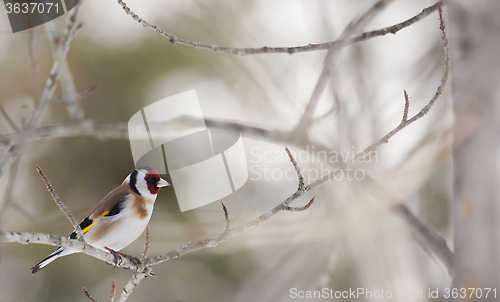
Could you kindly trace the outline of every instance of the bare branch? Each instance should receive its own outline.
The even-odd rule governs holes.
[[[116,292],[116,283],[114,279],[112,279],[112,283],[110,297],[109,301],[112,302],[114,302],[114,300]],[[88,291],[84,286],[83,288],[82,288],[85,294],[90,301],[95,302],[99,302],[99,301],[92,297]]]
[[[49,192],[60,209],[72,224],[77,234],[77,238],[80,240],[84,240],[83,237],[83,233],[81,228],[78,222],[73,215],[58,196],[47,178],[42,170],[38,165],[37,168],[36,166],[38,172],[41,176]]]
[[[182,247],[171,251],[165,254],[153,257],[147,259],[145,264],[148,266],[152,265],[156,265],[169,260],[177,258],[185,254],[202,249],[210,247],[214,247],[230,238],[242,233],[267,221],[278,212],[286,210],[287,204],[305,193],[304,191],[300,191],[303,193],[297,192],[275,207],[267,212],[242,225],[238,227],[229,229],[223,233],[196,243],[189,243]],[[312,203],[310,200],[306,207]]]
[[[85,287],[82,287],[83,290],[88,299],[93,302],[99,302],[99,301],[93,298]]]
[[[71,239],[55,234],[32,233],[26,232],[8,232],[0,231],[0,242],[20,243],[24,245],[29,243],[50,245],[52,246],[69,248],[101,260],[109,264],[114,264],[115,257],[109,253],[103,250],[94,247],[83,241],[76,239]],[[138,267],[127,258],[122,258],[120,263],[116,266],[126,269],[132,269],[136,270]]]
[[[374,143],[363,150],[362,152],[358,153],[357,157],[362,156],[369,153],[374,150],[379,146],[387,142],[396,134],[409,125],[418,120],[428,113],[436,101],[442,93],[443,90],[447,81],[449,69],[449,59],[448,40],[446,34],[443,20],[442,15],[442,9],[439,3],[437,5],[439,9],[438,9],[440,24],[440,29],[442,33],[442,37],[445,55],[444,58],[444,73],[442,77],[441,82],[432,98],[418,113],[411,118],[406,120],[403,119],[399,125],[388,133],[383,137]],[[407,96],[405,91],[405,93],[405,99]],[[406,105],[405,108],[406,111]]]
[[[408,95],[405,89],[404,91],[405,103],[403,115],[402,119],[402,123],[406,123],[408,120],[408,116],[409,106],[410,104]]]
[[[418,237],[423,239],[425,243],[425,246],[429,247],[437,256],[446,267],[451,277],[452,276],[453,262],[453,253],[449,247],[444,239],[438,235],[428,226],[422,222],[403,204],[399,202],[392,210],[399,215],[405,221],[410,225],[412,231],[416,233]]]
[[[149,258],[143,263],[147,267],[159,264],[166,261],[177,258],[190,252],[210,247],[214,247],[230,238],[246,231],[251,228],[255,227],[268,220],[277,213],[281,211],[302,211],[308,209],[312,204],[314,200],[314,196],[304,207],[294,208],[290,207],[289,204],[296,199],[305,194],[308,190],[306,186],[301,189],[299,189],[282,202],[270,210],[265,213],[238,227],[227,229],[222,233],[211,238],[195,243],[189,243],[178,249],[173,250],[165,254]],[[293,163],[295,161],[289,152],[289,155],[293,165],[298,165]],[[296,170],[300,172],[300,168]]]
[[[225,205],[221,202],[225,217],[226,226],[226,230],[227,232],[230,228],[230,223],[228,211]]]
[[[149,251],[150,245],[150,238],[149,225],[146,229],[146,241],[144,251],[142,255],[142,260],[146,259],[147,256]]]
[[[110,300],[110,302],[114,302],[115,297],[116,293],[116,283],[114,279],[112,279],[112,285],[111,290],[109,302]]]
[[[87,97],[94,93],[99,87],[99,84],[96,84],[91,87],[83,92],[77,93],[74,95],[70,95],[66,94],[58,96],[54,96],[52,100],[52,102],[57,103],[61,103],[66,105],[71,102],[73,101],[73,99],[79,100]]]
[[[309,202],[305,205],[301,207],[295,207],[285,206],[285,210],[287,211],[298,212],[306,210],[313,204],[315,197],[312,197]]]
[[[293,165],[297,175],[299,183],[298,184],[298,190],[302,190],[303,189],[305,185],[304,183],[304,179],[302,174],[300,168],[292,155],[290,151],[286,146],[285,148],[286,152],[288,155],[290,160]]]
[[[135,287],[140,284],[140,283],[145,277],[145,275],[141,273],[137,272],[129,279],[129,280],[127,284],[126,284],[118,301],[118,302],[122,302],[126,301],[132,292]]]
[[[353,37],[341,39],[325,43],[310,44],[301,46],[289,47],[269,47],[265,46],[260,48],[240,48],[224,47],[196,42],[183,39],[165,31],[157,26],[146,21],[140,17],[130,9],[124,1],[118,0],[118,4],[120,4],[126,13],[131,16],[133,20],[137,21],[145,27],[153,30],[158,34],[166,38],[172,43],[176,43],[194,48],[243,56],[247,55],[279,53],[290,54],[322,50],[327,50],[339,44],[346,46],[371,39],[372,38],[385,35],[389,33],[394,34],[403,29],[423,19],[432,13],[437,10],[437,3],[426,8],[420,13],[405,21],[392,26],[368,32],[365,32],[360,35]]]

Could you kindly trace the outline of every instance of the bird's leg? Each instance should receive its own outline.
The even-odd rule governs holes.
[[[140,260],[138,258],[128,255],[115,251],[107,247],[104,248],[109,251],[114,257],[115,268],[122,260],[122,258],[126,258],[130,260],[133,265],[138,268]]]

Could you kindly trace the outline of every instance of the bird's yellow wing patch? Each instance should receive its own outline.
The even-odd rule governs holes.
[[[83,234],[87,233],[89,230],[93,228],[94,224],[93,223],[89,225],[83,229],[82,230]]]

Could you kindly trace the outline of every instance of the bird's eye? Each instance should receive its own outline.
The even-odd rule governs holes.
[[[147,177],[146,180],[146,182],[150,183],[154,183],[158,181],[156,178],[152,177]]]

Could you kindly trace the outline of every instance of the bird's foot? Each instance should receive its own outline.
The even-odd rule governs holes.
[[[106,250],[112,254],[114,258],[113,262],[114,264],[114,268],[116,268],[118,264],[121,264],[122,260],[122,253],[120,253],[111,249],[107,247],[105,247]]]
[[[140,261],[138,258],[128,255],[118,252],[107,247],[104,248],[111,253],[114,257],[114,267],[116,268],[118,264],[121,264],[123,258],[127,258],[132,264],[134,266],[138,268],[139,266]]]

